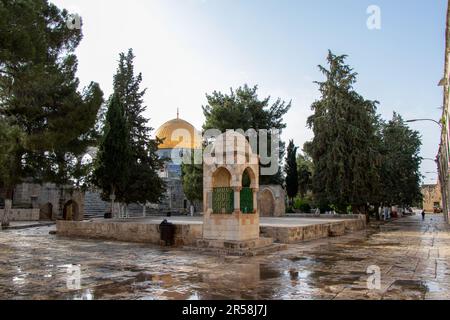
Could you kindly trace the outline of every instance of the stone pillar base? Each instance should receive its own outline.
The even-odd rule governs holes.
[[[281,244],[274,244],[272,238],[259,238],[259,239],[243,241],[214,240],[209,240],[205,239],[197,240],[196,247],[191,248],[198,251],[220,255],[250,256],[260,255],[283,250],[287,248],[287,245]]]

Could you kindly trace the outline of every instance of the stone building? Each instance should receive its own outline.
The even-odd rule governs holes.
[[[423,208],[426,212],[430,212],[430,213],[434,212],[435,208],[442,209],[443,203],[442,204],[442,199],[441,188],[439,184],[430,184],[426,185],[422,185],[423,204]]]
[[[84,210],[84,194],[67,186],[61,187],[51,183],[41,184],[30,183],[17,185],[13,193],[12,212],[9,218],[10,221],[20,221],[55,220],[60,219],[80,221],[83,220]],[[4,206],[5,192],[0,190],[0,211],[4,210]]]
[[[439,165],[439,180],[441,188],[443,210],[446,221],[450,223],[450,0],[447,7],[447,17],[445,37],[446,41],[444,54],[445,56],[444,72],[443,77],[439,84],[443,90],[443,111],[441,119],[442,126],[441,127],[441,140],[437,158]]]
[[[201,134],[193,125],[186,121],[179,118],[177,113],[177,118],[164,123],[156,132],[156,137],[163,141],[159,148],[158,153],[159,157],[167,160],[163,169],[159,174],[161,178],[165,181],[167,188],[163,202],[157,205],[153,205],[153,207],[162,211],[181,212],[188,212],[190,204],[184,193],[182,183],[182,166],[183,160],[191,161],[191,154],[196,152],[201,156],[202,146],[202,139]],[[195,208],[198,213],[202,211],[202,203],[194,203]]]

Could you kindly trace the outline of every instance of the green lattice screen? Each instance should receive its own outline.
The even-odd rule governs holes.
[[[234,193],[232,188],[214,188],[213,191],[213,213],[218,214],[229,214],[233,213],[234,209]]]
[[[253,192],[251,188],[242,188],[240,195],[240,204],[241,212],[244,213],[253,213],[254,209],[253,204]]]

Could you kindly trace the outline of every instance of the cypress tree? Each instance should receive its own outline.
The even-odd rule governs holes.
[[[131,48],[126,55],[124,52],[120,54],[118,70],[114,78],[114,93],[120,101],[124,109],[125,116],[130,130],[129,138],[129,142],[133,157],[129,164],[130,168],[130,179],[124,199],[124,203],[158,203],[161,199],[165,190],[165,186],[163,180],[159,177],[158,172],[163,166],[164,162],[157,154],[158,146],[161,141],[151,139],[150,135],[153,129],[148,124],[148,120],[143,115],[147,108],[143,102],[143,98],[146,92],[146,89],[141,90],[142,73],[135,75],[134,68],[134,61],[135,57]]]
[[[293,204],[293,200],[297,195],[299,190],[298,179],[297,157],[297,153],[298,147],[295,146],[292,139],[289,143],[287,150],[287,154],[285,167],[286,179],[286,188],[287,194],[290,200],[291,205]]]
[[[346,213],[349,206],[356,212],[367,213],[367,205],[371,200],[379,182],[379,173],[377,163],[379,156],[379,151],[373,144],[376,138],[376,106],[377,102],[366,100],[353,89],[356,79],[356,74],[345,62],[346,56],[336,56],[330,52],[327,59],[330,69],[318,66],[327,79],[323,82],[317,82],[322,97],[312,105],[313,115],[307,120],[314,133],[314,139],[305,145],[306,152],[312,157],[315,169],[313,181],[313,188],[315,196],[319,203],[323,205],[333,204],[339,213]]]
[[[103,191],[102,197],[106,202],[113,195],[112,201],[116,200],[120,202],[125,202],[127,191],[127,187],[129,183],[131,170],[130,163],[133,158],[131,147],[129,143],[129,127],[126,119],[124,110],[117,96],[113,96],[110,100],[109,107],[106,116],[106,120],[103,134],[95,163],[95,169],[93,173],[93,183]]]

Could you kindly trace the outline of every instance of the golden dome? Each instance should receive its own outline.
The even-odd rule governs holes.
[[[188,122],[178,118],[167,122],[160,127],[156,132],[156,136],[164,142],[159,145],[159,149],[202,149],[202,142],[201,135],[195,128],[195,127]]]

